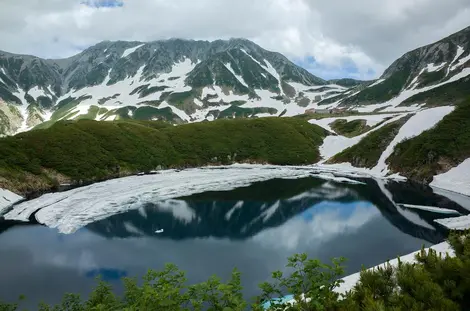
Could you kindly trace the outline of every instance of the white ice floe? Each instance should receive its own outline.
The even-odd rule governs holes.
[[[470,157],[457,166],[449,170],[448,172],[434,176],[433,180],[430,185],[434,187],[440,188],[470,196]]]
[[[322,179],[337,182],[341,183],[358,184],[365,184],[365,183],[358,181],[350,179],[351,178],[341,177],[335,176],[334,174],[330,173],[319,173],[317,174],[312,174],[313,177],[321,178]]]
[[[145,45],[146,44],[141,44],[136,46],[125,50],[122,55],[121,58],[124,58],[135,52],[136,50]]]
[[[437,207],[429,206],[418,205],[406,204],[398,204],[401,206],[412,209],[416,209],[420,210],[433,212],[443,214],[455,214],[459,215],[460,214],[459,212],[455,210]]]
[[[348,291],[352,290],[359,280],[360,278],[360,272],[347,276],[341,280],[345,281],[339,287],[335,289],[335,292],[342,294],[344,294]],[[447,242],[440,243],[424,250],[429,253],[429,249],[432,249],[443,256],[447,254],[450,256],[455,256],[454,252],[450,246]],[[415,256],[422,250],[420,250],[400,257],[400,261],[403,263],[412,263],[416,262]],[[388,264],[394,267],[398,267],[398,259],[393,259],[387,263],[383,263],[377,266],[373,267],[367,270],[376,269],[380,267],[384,268]]]
[[[20,196],[14,193],[4,189],[0,188],[0,216],[8,209],[14,204],[24,199]]]
[[[423,132],[433,127],[447,115],[453,111],[456,108],[452,106],[446,106],[442,107],[438,107],[424,110],[417,113],[406,122],[400,129],[398,133],[382,154],[374,170],[380,171],[384,174],[388,173],[388,167],[385,162],[392,153],[397,144],[405,140],[419,135]]]
[[[47,194],[39,198],[16,205],[14,209],[5,215],[5,219],[13,219],[23,221],[27,221],[34,212],[40,209],[36,214],[36,219],[41,223],[65,233],[71,233],[92,222],[100,220],[112,215],[141,207],[144,203],[160,201],[206,191],[223,191],[249,185],[254,182],[277,178],[300,178],[310,176],[309,168],[300,169],[289,167],[277,167],[273,166],[244,168],[233,166],[235,167],[216,168],[189,169],[180,172],[170,171],[164,171],[160,174],[156,175],[135,176],[112,180],[83,187],[64,192]]]
[[[464,215],[466,216],[448,218],[438,219],[433,220],[437,223],[442,225],[449,229],[454,230],[465,230],[470,229],[470,215]]]
[[[431,189],[432,188],[434,193],[438,195],[443,196],[456,203],[462,207],[470,211],[470,196],[467,196],[462,194],[447,190],[436,187],[431,185]]]

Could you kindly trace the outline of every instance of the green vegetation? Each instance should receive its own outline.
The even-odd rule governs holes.
[[[457,81],[443,85],[425,92],[419,93],[411,97],[404,101],[401,105],[406,105],[419,104],[426,103],[426,106],[440,106],[444,105],[457,104],[463,102],[468,97],[470,86],[470,77],[466,77]]]
[[[427,72],[427,71],[423,73],[419,76],[419,88],[432,85],[435,84],[441,80],[445,78],[447,71],[444,69],[440,69],[442,70],[431,72]]]
[[[411,60],[406,60],[401,66],[400,70],[396,71],[391,75],[384,81],[374,86],[363,89],[362,91],[355,95],[345,99],[342,103],[342,105],[356,105],[360,103],[373,104],[387,101],[398,95],[406,84],[409,78],[411,70]]]
[[[470,156],[470,98],[468,100],[456,107],[456,109],[445,117],[433,128],[416,137],[405,141],[397,145],[393,153],[388,159],[389,166],[394,172],[399,172],[405,176],[420,182],[431,182],[433,176],[447,170],[451,167],[455,167]]]
[[[219,120],[212,122],[188,124],[164,127],[151,124],[162,124],[158,122],[140,122],[132,120],[126,120],[114,122],[101,122],[88,120],[68,121],[59,121],[47,129],[31,131],[0,139],[0,187],[24,194],[41,190],[50,190],[61,179],[73,182],[91,182],[153,169],[157,167],[191,167],[209,164],[229,164],[233,161],[296,165],[315,163],[320,159],[318,148],[321,144],[325,135],[324,130],[303,120],[291,118],[261,118],[254,119]],[[145,114],[144,107],[135,110],[134,114]],[[127,116],[128,110],[123,109],[122,114]]]
[[[453,233],[448,239],[455,253],[455,257],[441,256],[432,250],[427,251],[423,250],[415,256],[416,264],[399,262],[397,266],[386,265],[382,268],[361,271],[359,282],[349,292],[341,295],[335,292],[342,282],[340,278],[344,272],[344,258],[333,258],[331,264],[324,264],[317,260],[308,259],[306,254],[298,254],[289,258],[285,273],[278,271],[272,272],[272,281],[260,284],[260,295],[248,300],[243,297],[242,274],[235,268],[228,281],[224,282],[216,276],[212,276],[206,281],[198,284],[188,285],[185,273],[172,264],[167,264],[163,271],[149,271],[144,277],[140,286],[135,278],[124,278],[124,296],[116,296],[110,285],[101,280],[86,301],[75,294],[66,294],[61,303],[53,307],[40,303],[39,311],[88,311],[103,310],[190,311],[243,311],[249,309],[255,311],[263,311],[265,306],[270,311],[438,311],[467,311],[470,307],[470,238]],[[288,293],[292,294],[297,303],[293,304],[273,300]],[[11,311],[18,311],[18,304],[0,303],[0,310]],[[20,300],[27,299],[21,296]]]
[[[103,115],[107,113],[108,111],[107,109],[103,107],[100,107],[93,105],[91,106],[90,106],[88,111],[87,114],[83,115],[78,115],[80,116],[76,117],[77,120],[81,119],[94,120],[100,115]]]
[[[168,88],[167,86],[154,86],[152,87],[143,89],[140,93],[139,98],[145,97],[151,94],[162,91]]]
[[[366,136],[357,144],[342,151],[329,160],[328,163],[341,163],[348,162],[357,167],[364,167],[371,168],[375,166],[380,158],[381,155],[397,134],[402,125],[409,119],[405,117],[401,119],[390,123],[370,133]]]
[[[268,113],[272,115],[276,114],[277,110],[273,108],[260,107],[252,108],[242,108],[235,105],[232,105],[232,106],[226,109],[219,113],[217,117],[218,119],[227,118],[231,118],[234,116],[237,118],[247,118],[252,117],[259,113]]]
[[[139,107],[134,111],[133,118],[137,120],[154,120],[156,119],[170,122],[179,123],[183,122],[178,116],[173,113],[171,108],[169,107],[164,108],[160,109],[153,107],[146,106],[144,107]]]
[[[370,130],[371,128],[372,127],[368,126],[366,120],[360,119],[356,120],[348,121],[344,119],[339,119],[330,124],[330,127],[338,134],[348,137],[354,137],[362,134]]]

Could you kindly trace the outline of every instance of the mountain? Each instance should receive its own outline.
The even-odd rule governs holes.
[[[340,96],[335,101],[327,100],[319,103],[327,105],[334,103],[333,106],[339,105],[364,112],[373,111],[393,111],[397,107],[402,110],[412,110],[414,106],[420,105],[425,106],[432,106],[458,103],[465,99],[470,93],[470,26],[460,31],[434,43],[416,49],[405,54],[390,65],[378,80],[359,91],[351,91]]]
[[[315,76],[294,64],[281,54],[265,50],[251,41],[242,39],[218,40],[214,42],[173,39],[164,41],[145,42],[105,41],[91,47],[76,55],[66,59],[42,59],[37,57],[0,52],[0,134],[11,134],[30,129],[38,125],[43,128],[59,120],[83,118],[101,120],[110,120],[131,118],[141,120],[164,120],[176,123],[212,120],[219,118],[279,115],[291,116],[303,113],[307,108],[315,106],[314,102],[344,92],[352,82],[332,84]]]

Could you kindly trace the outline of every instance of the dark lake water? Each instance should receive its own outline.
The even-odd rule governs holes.
[[[346,270],[350,274],[359,271],[362,265],[370,267],[392,258],[418,250],[422,245],[429,246],[445,240],[447,231],[433,222],[433,219],[450,216],[398,207],[395,203],[430,205],[454,209],[468,215],[467,210],[445,197],[434,194],[431,189],[407,183],[389,182],[386,186],[387,196],[375,180],[365,180],[366,185],[337,184],[312,177],[294,180],[275,179],[224,192],[209,192],[152,204],[90,224],[71,235],[60,234],[57,230],[34,224],[21,224],[4,221],[0,222],[0,300],[13,301],[22,293],[28,297],[25,307],[31,307],[41,300],[50,303],[57,303],[65,292],[76,292],[86,296],[95,284],[94,278],[98,275],[113,284],[117,292],[122,292],[120,280],[122,276],[142,276],[149,268],[160,269],[168,262],[175,263],[186,272],[190,283],[203,281],[215,273],[225,280],[235,266],[240,270],[247,298],[258,294],[257,285],[269,278],[271,272],[283,268],[289,255],[306,252],[310,257],[328,261],[333,257],[345,256],[348,260]],[[164,233],[155,233],[159,229],[164,229]]]

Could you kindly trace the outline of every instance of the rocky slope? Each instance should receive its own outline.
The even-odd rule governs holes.
[[[332,107],[339,105],[364,112],[379,111],[412,111],[424,106],[431,106],[453,104],[460,102],[470,95],[470,27],[466,28],[439,41],[416,49],[405,54],[394,62],[387,68],[379,79],[365,87],[353,89],[335,98],[325,100],[320,103]]]
[[[210,120],[219,118],[301,114],[308,108],[316,105],[315,101],[341,93],[356,82],[347,80],[334,84],[314,76],[291,62],[283,55],[265,50],[252,42],[244,39],[220,40],[212,42],[173,39],[173,40],[149,42],[102,42],[68,59],[52,60],[29,56],[0,52],[0,134],[12,134],[38,126],[45,127],[58,120],[83,118],[101,120],[132,118],[142,120],[165,120],[177,123]]]

